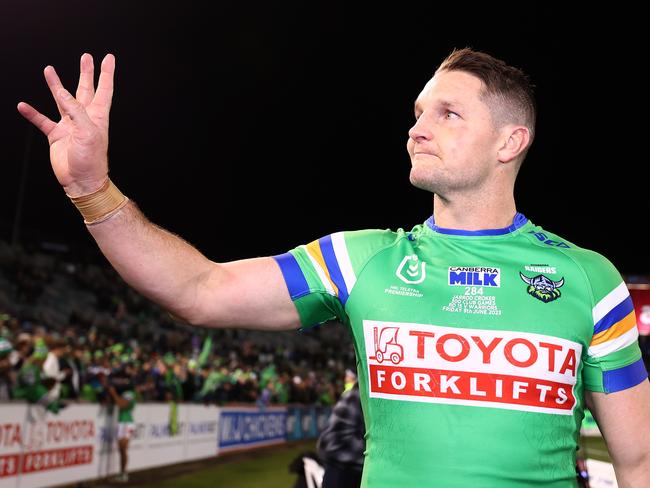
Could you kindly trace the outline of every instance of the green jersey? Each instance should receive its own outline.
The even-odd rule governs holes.
[[[135,407],[136,402],[135,398],[135,394],[132,390],[127,390],[121,394],[122,398],[128,401],[128,405],[122,408],[119,408],[118,415],[118,422],[123,423],[134,423],[133,410]]]
[[[16,384],[13,391],[14,398],[27,400],[31,404],[35,403],[40,404],[53,413],[58,413],[61,407],[61,403],[51,387],[46,387],[44,383],[42,372],[42,365],[33,363],[30,359],[27,359],[19,371]]]
[[[519,213],[509,228],[467,231],[439,228],[431,218],[411,231],[374,230],[335,233],[276,257],[304,327],[338,318],[351,328],[356,352],[361,398],[366,426],[366,450],[362,486],[375,488],[405,486],[456,487],[575,486],[575,455],[584,408],[584,390],[610,393],[633,387],[647,378],[637,341],[638,335],[632,302],[623,279],[610,262],[597,253],[580,248],[534,225]]]
[[[19,371],[17,379],[17,384],[14,390],[14,397],[25,399],[30,403],[37,403],[41,401],[49,391],[42,383],[42,365],[33,363],[27,359]]]

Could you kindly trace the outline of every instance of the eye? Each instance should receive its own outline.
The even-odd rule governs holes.
[[[445,117],[448,119],[456,119],[460,118],[460,115],[455,112],[448,110],[447,110],[445,114]]]

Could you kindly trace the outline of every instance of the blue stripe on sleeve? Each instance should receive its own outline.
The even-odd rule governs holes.
[[[606,393],[610,393],[623,390],[635,386],[648,378],[648,375],[642,358],[637,361],[627,366],[614,370],[608,371],[604,371],[603,376],[603,384]]]
[[[629,295],[628,297],[606,314],[594,327],[594,335],[608,329],[612,326],[617,323],[628,315],[634,310],[632,299]]]
[[[279,265],[289,291],[292,300],[294,300],[309,293],[309,287],[305,277],[296,259],[291,253],[288,252],[281,255],[272,256]]]
[[[330,235],[327,236],[320,239],[319,240],[320,247],[331,278],[339,289],[339,300],[344,306],[348,298],[349,294],[336,257]]]

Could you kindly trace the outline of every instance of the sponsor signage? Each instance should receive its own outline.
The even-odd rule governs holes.
[[[484,267],[465,267],[456,266],[448,268],[448,284],[451,286],[471,286],[500,287],[500,268]]]
[[[116,443],[117,417],[115,408],[110,410],[98,405],[71,405],[55,415],[38,405],[16,404],[3,404],[0,425],[0,488],[33,488],[66,484],[119,473],[119,456]],[[166,404],[138,404],[134,411],[135,428],[129,450],[129,471],[213,456],[217,454],[219,408],[212,406],[181,404],[178,408],[178,430],[173,435],[170,428],[170,406]]]
[[[366,320],[363,324],[365,342],[368,359],[370,397],[397,400],[468,405],[570,415],[577,401],[573,390],[582,350],[579,343],[556,337],[532,333],[444,327],[429,324],[399,323]]]
[[[278,407],[272,407],[262,410],[256,408],[240,407],[225,407],[220,409],[219,430],[219,445],[220,451],[234,450],[239,448],[270,444],[285,441],[286,436],[287,412],[286,408]]]

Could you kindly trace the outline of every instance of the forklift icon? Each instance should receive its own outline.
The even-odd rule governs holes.
[[[397,341],[398,327],[383,327],[379,333],[377,326],[373,328],[374,338],[374,342],[375,356],[369,359],[376,359],[377,362],[381,363],[385,360],[389,360],[394,364],[399,364],[404,358],[403,348]]]

